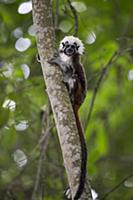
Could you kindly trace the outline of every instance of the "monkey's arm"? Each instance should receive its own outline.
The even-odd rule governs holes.
[[[67,64],[63,61],[61,59],[58,53],[55,53],[53,57],[49,60],[47,62],[53,65],[59,66],[63,73],[64,78],[65,76],[65,75],[69,73],[69,74],[72,73],[70,74],[74,73],[71,71],[73,70],[71,66],[72,65]]]

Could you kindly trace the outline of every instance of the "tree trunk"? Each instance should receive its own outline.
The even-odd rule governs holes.
[[[50,0],[32,0],[33,6],[33,19],[36,30],[37,45],[41,61],[42,70],[46,85],[47,91],[53,112],[56,125],[60,143],[62,151],[63,157],[68,179],[69,185],[71,189],[73,198],[77,190],[79,183],[80,174],[81,160],[81,149],[78,132],[72,108],[66,88],[62,80],[62,74],[58,67],[48,64],[47,60],[53,56],[54,48],[54,29],[52,19],[52,13]],[[87,197],[90,193],[89,186],[86,181],[85,189],[81,199],[88,199],[92,200],[92,198]]]

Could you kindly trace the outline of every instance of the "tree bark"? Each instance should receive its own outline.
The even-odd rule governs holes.
[[[32,0],[33,6],[33,20],[36,31],[37,45],[40,57],[43,74],[45,80],[47,91],[53,112],[56,125],[59,139],[62,151],[63,157],[68,179],[69,185],[71,189],[73,198],[74,197],[78,187],[79,183],[80,174],[81,160],[81,149],[78,132],[75,119],[72,108],[66,88],[62,80],[62,74],[58,67],[50,65],[47,61],[53,56],[54,50],[54,29],[52,20],[51,1],[49,0]],[[86,195],[90,194],[89,186],[86,181],[85,189],[81,199],[88,199],[92,200],[92,197],[88,198]]]

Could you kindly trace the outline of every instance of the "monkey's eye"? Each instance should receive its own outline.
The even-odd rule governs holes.
[[[65,43],[63,41],[62,43],[63,47],[65,47]]]
[[[77,43],[76,42],[72,43],[76,46],[77,46]]]
[[[69,43],[67,46],[66,44],[66,48],[69,48],[70,47]]]
[[[71,45],[71,46],[74,50],[75,46],[75,45]]]

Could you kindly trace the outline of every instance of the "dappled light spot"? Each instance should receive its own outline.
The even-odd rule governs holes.
[[[13,35],[15,38],[19,38],[22,37],[23,33],[22,29],[19,27],[17,27],[17,28],[13,30]]]
[[[16,131],[22,131],[26,130],[29,126],[28,121],[27,120],[23,120],[21,121],[17,124],[15,126]]]
[[[133,69],[132,69],[128,71],[128,80],[131,81],[133,80]]]
[[[77,1],[73,2],[72,1],[72,5],[76,10],[78,12],[83,12],[87,10],[87,8],[85,4],[86,3],[80,2],[75,2]]]
[[[26,38],[22,38],[22,37],[18,39],[15,44],[15,47],[18,51],[22,52],[26,50],[30,47],[31,43],[30,39]]]
[[[23,151],[19,149],[18,149],[14,152],[13,157],[14,161],[16,162],[17,166],[21,168],[22,167],[26,165],[28,160],[27,157]]]
[[[30,12],[31,12],[32,8],[32,2],[30,1],[26,2],[24,2],[19,5],[18,12],[20,14],[26,14]]]
[[[94,189],[91,189],[91,193],[92,193],[93,200],[96,200],[98,196],[98,195]]]
[[[87,37],[87,43],[89,44],[93,44],[95,42],[96,38],[96,35],[93,31],[89,33]]]
[[[28,31],[29,35],[34,36],[36,35],[36,30],[34,25],[31,25],[28,29]]]
[[[9,130],[10,129],[9,126],[5,126],[4,129]]]
[[[2,106],[3,108],[7,108],[13,111],[15,110],[16,106],[16,102],[10,99],[6,99],[8,100],[5,100]]]
[[[5,70],[1,73],[7,78],[11,76],[12,76],[13,70],[13,66],[10,62],[8,65],[7,63]]]
[[[68,21],[64,20],[65,21],[61,21],[60,25],[59,23],[59,28],[62,32],[67,33],[72,27],[72,23]]]
[[[124,183],[125,187],[132,188],[133,186],[133,178],[129,178],[131,179],[125,181]]]
[[[30,74],[30,69],[28,65],[27,64],[23,64],[22,63],[21,68],[23,72],[25,80],[26,78],[27,80]]]
[[[1,2],[8,4],[14,3],[16,0],[0,0],[0,3],[3,3]]]

